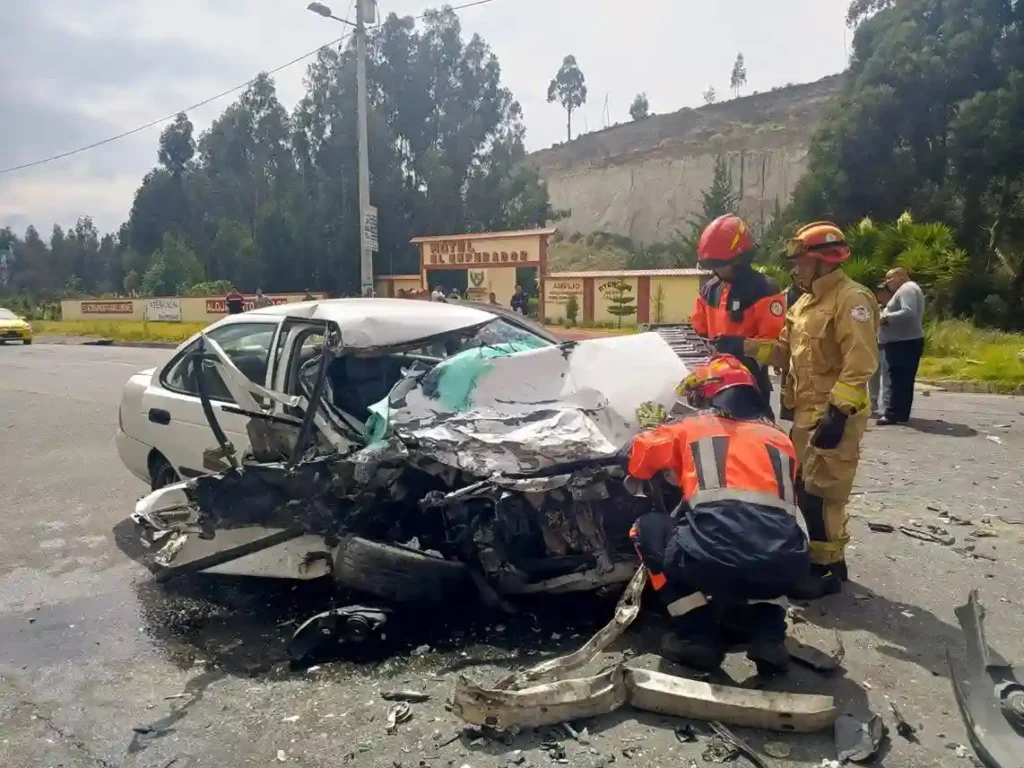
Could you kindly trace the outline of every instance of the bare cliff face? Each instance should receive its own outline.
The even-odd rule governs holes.
[[[572,210],[569,218],[556,223],[563,232],[607,231],[628,236],[639,242],[669,241],[699,207],[700,195],[712,182],[715,156],[726,156],[740,201],[740,212],[756,230],[769,223],[778,205],[784,208],[805,168],[810,137],[842,87],[843,75],[835,75],[813,83],[785,88],[698,109],[687,109],[591,133],[566,144],[532,153],[528,160],[546,181],[554,208]]]

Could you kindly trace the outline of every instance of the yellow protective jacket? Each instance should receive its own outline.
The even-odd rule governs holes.
[[[879,308],[871,293],[839,269],[816,280],[811,287],[788,311],[786,325],[778,340],[769,346],[762,342],[747,342],[758,347],[756,356],[763,361],[787,370],[784,386],[786,404],[796,410],[796,426],[807,426],[818,420],[831,402],[849,415],[869,410],[868,383],[878,366],[877,336],[879,324]]]

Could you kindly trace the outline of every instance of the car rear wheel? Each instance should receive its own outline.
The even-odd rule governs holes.
[[[32,344],[32,340],[30,339],[24,339],[23,342],[24,345],[30,345]]]
[[[351,536],[340,543],[334,561],[334,577],[342,586],[383,599],[396,602],[440,602],[452,596],[453,591],[467,584],[468,571],[463,563],[430,556],[416,550]]]
[[[156,453],[151,457],[149,464],[151,480],[151,489],[155,491],[172,484],[179,482],[179,476],[173,467],[163,455]]]

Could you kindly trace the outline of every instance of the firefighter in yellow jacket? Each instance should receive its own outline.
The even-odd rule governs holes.
[[[799,599],[812,599],[839,592],[848,577],[844,551],[849,540],[847,504],[859,461],[861,440],[870,416],[868,384],[878,365],[877,332],[880,318],[877,303],[869,290],[845,275],[840,265],[851,256],[840,229],[830,222],[818,222],[802,227],[788,244],[788,256],[796,285],[805,292],[788,311],[786,326],[777,342],[746,340],[745,351],[763,363],[787,369],[783,407],[794,409],[792,437],[803,471],[797,500],[808,528],[812,576],[790,596]]]

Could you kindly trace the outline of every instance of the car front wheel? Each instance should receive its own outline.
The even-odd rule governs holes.
[[[172,484],[179,482],[179,476],[171,464],[161,454],[157,454],[150,460],[151,489],[155,491]]]
[[[32,344],[32,340],[30,339],[24,339],[23,342],[24,345],[30,345]]]

